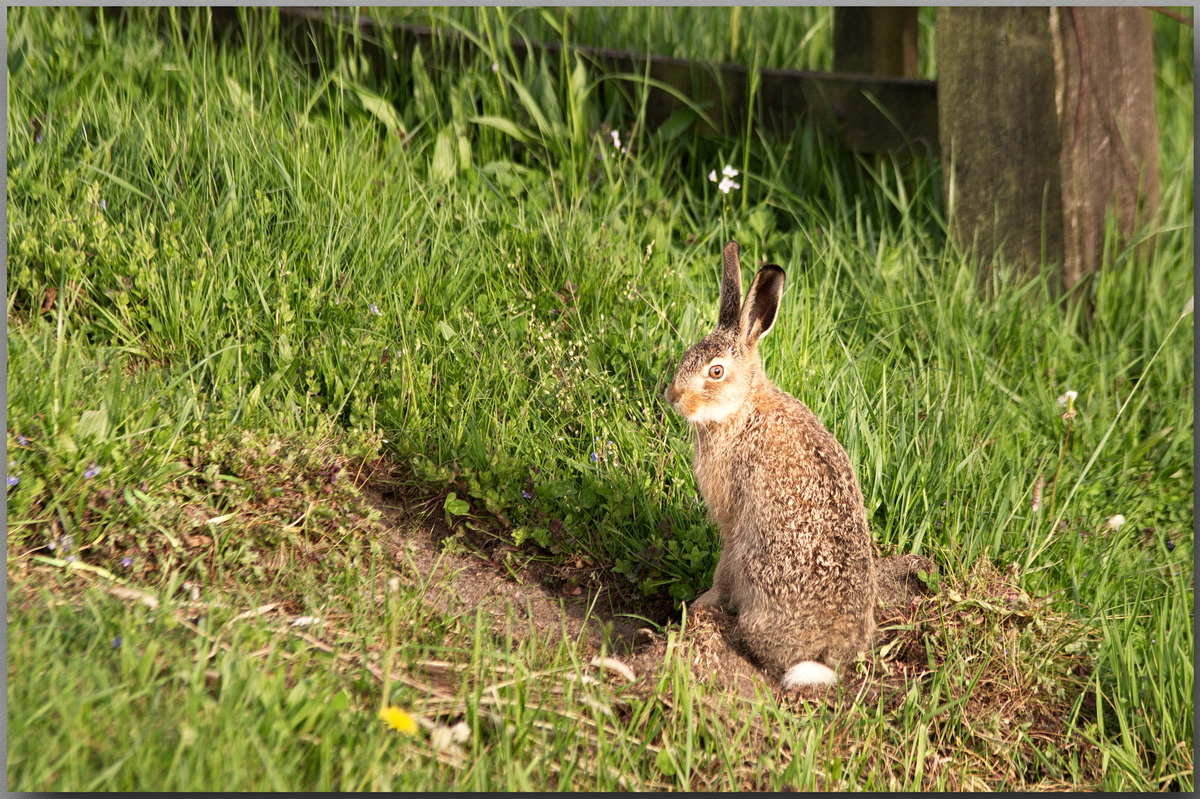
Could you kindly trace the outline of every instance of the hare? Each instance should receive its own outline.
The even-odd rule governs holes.
[[[862,494],[845,450],[808,407],[771,383],[764,372],[756,345],[772,328],[780,306],[785,275],[781,267],[768,263],[756,274],[743,304],[738,244],[732,240],[724,247],[718,323],[715,331],[687,350],[665,396],[695,431],[694,471],[702,497],[721,532],[722,550],[710,589],[693,602],[736,611],[736,636],[772,676],[781,678],[784,688],[836,682],[835,666],[868,649],[875,629],[876,571]]]

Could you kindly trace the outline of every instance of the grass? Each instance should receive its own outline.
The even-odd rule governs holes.
[[[351,42],[309,70],[280,36],[274,16],[240,12],[252,48],[218,32],[207,12],[14,8],[8,14],[8,475],[8,520],[9,782],[10,790],[835,788],[1192,790],[1193,782],[1193,316],[1180,313],[1193,292],[1192,31],[1155,19],[1163,193],[1153,258],[1113,243],[1092,286],[1094,316],[1001,268],[983,301],[971,263],[946,243],[936,163],[856,159],[806,127],[786,142],[702,137],[694,128],[620,133],[630,152],[619,154],[602,126],[618,119],[572,60],[517,62],[502,44],[512,32],[562,26],[549,10],[443,11],[494,49],[453,74],[416,56],[379,75]],[[691,480],[686,426],[659,400],[676,358],[713,323],[720,244],[738,239],[748,261],[777,260],[789,271],[780,324],[763,345],[768,373],[816,411],[851,453],[881,551],[929,555],[939,564],[938,592],[891,650],[863,666],[880,674],[909,645],[926,667],[898,678],[899,691],[834,706],[760,696],[749,711],[691,673],[675,607],[708,586],[717,542]],[[382,473],[451,526],[450,551],[505,544],[517,574],[534,565],[589,564],[669,641],[663,668],[630,686],[596,676],[574,640],[530,630],[498,632],[471,608],[439,610],[422,601],[430,578],[407,568],[364,489]],[[576,11],[574,42],[598,43],[616,23],[669,53],[665,9]],[[687,14],[672,30],[683,54],[746,58],[730,29]],[[386,728],[374,714],[387,701],[429,722],[411,739]],[[435,729],[464,721],[471,734],[458,748],[435,746]],[[706,174],[732,163],[744,188],[724,196]],[[1055,398],[1078,391],[1069,425]],[[405,679],[380,685],[388,657]],[[306,615],[323,620],[311,635],[291,622]],[[744,32],[771,10],[746,9]]]

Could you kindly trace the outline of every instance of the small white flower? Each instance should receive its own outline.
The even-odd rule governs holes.
[[[726,165],[722,171],[722,174],[729,178],[734,178],[740,173],[730,165]]]
[[[727,195],[732,189],[740,189],[741,185],[735,182],[728,177],[724,177],[718,185],[718,189]]]
[[[1057,404],[1061,407],[1067,407],[1068,402],[1072,402],[1077,398],[1078,394],[1075,390],[1069,390],[1057,398]]]
[[[374,304],[369,304],[369,313],[378,316],[382,316],[382,314],[378,307]]]
[[[499,69],[499,65],[497,62],[493,62],[491,66],[491,70],[495,73],[498,73]]]
[[[1125,517],[1120,514],[1116,514],[1108,519],[1105,525],[1107,529],[1114,531],[1118,530],[1125,522]]]
[[[718,178],[717,179],[717,174],[715,170],[711,170],[708,176],[708,179],[713,182],[717,182]]]

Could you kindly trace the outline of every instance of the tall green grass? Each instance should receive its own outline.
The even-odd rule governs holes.
[[[1184,304],[1193,293],[1191,31],[1156,21],[1163,197],[1154,256],[1112,245],[1094,285],[1094,316],[1001,268],[991,297],[980,297],[974,266],[946,243],[935,164],[859,160],[807,127],[786,141],[708,138],[693,129],[629,132],[570,55],[517,61],[505,43],[517,31],[538,39],[567,26],[549,10],[440,11],[429,19],[467,31],[492,50],[454,71],[416,56],[379,74],[352,40],[310,72],[281,38],[274,13],[239,12],[249,46],[218,32],[208,11],[14,9],[9,13],[8,150],[9,474],[20,479],[8,492],[10,582],[53,564],[53,595],[73,595],[81,565],[171,594],[185,578],[255,597],[355,595],[379,575],[380,542],[366,540],[371,514],[329,464],[383,457],[402,465],[412,498],[438,503],[446,517],[553,563],[583,558],[604,568],[634,609],[688,600],[709,583],[718,545],[690,477],[686,426],[659,399],[679,355],[714,323],[720,244],[736,237],[748,263],[771,259],[789,270],[781,321],[763,349],[769,375],[815,410],[851,453],[881,551],[926,553],[953,579],[983,562],[1016,569],[1023,588],[1099,634],[1089,691],[1097,710],[1082,732],[1103,756],[1077,787],[1189,788],[1192,732],[1193,358]],[[472,741],[473,768],[447,771],[430,753],[407,753],[394,770],[382,734],[290,696],[338,694],[344,679],[292,660],[286,686],[243,656],[254,632],[213,666],[247,698],[204,704],[203,672],[170,666],[196,642],[90,595],[69,615],[47,597],[10,616],[10,784],[14,789],[194,787],[691,787],[747,785],[732,763],[751,738],[702,733],[655,705],[585,744],[569,742],[570,720],[555,716],[547,739],[508,695],[499,712],[520,734]],[[909,762],[906,782],[880,763],[850,762],[829,782],[787,752],[806,752],[827,775],[822,735],[866,735],[882,711],[840,728],[777,710],[779,770],[755,786],[918,787],[924,765]],[[594,43],[623,25],[655,51],[725,41],[732,24],[664,10],[571,10],[574,42]],[[480,663],[579,669],[568,648],[496,654],[489,639],[431,618],[455,632],[435,654],[419,641],[409,654]],[[183,745],[185,737],[223,752],[248,713],[262,725],[245,751],[220,762]],[[129,729],[146,713],[171,734],[75,735],[94,724],[97,707]],[[105,647],[117,628],[163,644],[147,665]],[[909,711],[889,734],[901,752],[917,742],[921,714]],[[361,644],[385,629],[362,605],[347,624]],[[160,669],[170,692],[136,694],[136,669]],[[742,188],[725,196],[706,175],[735,165]],[[676,666],[672,697],[705,694]],[[187,540],[214,531],[216,556],[199,557]],[[299,734],[320,738],[304,757],[283,754]],[[767,9],[743,9],[745,32],[769,18]],[[801,29],[781,28],[765,44],[777,49]],[[1069,425],[1056,399],[1078,391]],[[315,553],[311,568],[272,553]],[[55,673],[34,681],[31,665],[50,661]],[[604,123],[616,128],[629,152],[615,148]],[[694,744],[708,769],[694,781]],[[287,652],[283,637],[252,643]],[[195,720],[172,726],[168,706]],[[363,681],[354,706],[373,706]]]

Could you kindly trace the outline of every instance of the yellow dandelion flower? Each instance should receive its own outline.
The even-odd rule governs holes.
[[[409,714],[397,707],[393,706],[387,706],[379,711],[379,717],[390,727],[406,735],[416,735],[418,728],[416,721]]]

